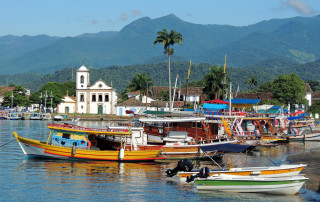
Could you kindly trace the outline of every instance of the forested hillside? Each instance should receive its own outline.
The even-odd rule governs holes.
[[[254,75],[258,78],[258,86],[265,82],[270,81],[283,74],[297,73],[304,81],[311,80],[319,81],[320,75],[320,61],[302,64],[294,63],[288,60],[270,59],[257,63],[254,65],[242,68],[237,68],[227,67],[227,74],[233,83],[234,91],[239,83],[241,91],[249,90],[249,86],[245,84],[246,80]],[[95,68],[90,68],[90,83],[92,84],[100,78],[104,80],[107,84],[112,85],[120,92],[124,90],[136,73],[141,73],[145,72],[154,80],[154,84],[158,86],[164,86],[168,85],[168,65],[166,61],[162,63],[150,64],[119,66],[111,66],[97,69]],[[76,68],[65,68],[67,69],[59,70],[52,74],[48,74],[44,75],[36,74],[0,75],[0,86],[5,86],[5,85],[13,83],[17,85],[22,85],[35,91],[48,82],[59,82],[63,83],[67,81],[75,81]],[[172,82],[174,84],[176,75],[179,75],[178,86],[183,85],[186,83],[187,72],[189,67],[189,62],[174,62],[171,64]],[[216,67],[207,63],[202,63],[200,64],[192,64],[190,77],[190,81],[197,81],[203,79],[204,75],[208,73],[210,67]]]
[[[130,65],[166,62],[161,45],[152,45],[157,32],[165,28],[181,33],[184,39],[182,46],[174,45],[175,51],[173,61],[192,61],[198,63],[207,63],[223,65],[224,61],[224,55],[228,54],[228,64],[235,68],[245,67],[259,62],[275,58],[300,63],[311,62],[320,58],[320,16],[310,17],[299,17],[283,19],[274,19],[247,26],[240,27],[225,25],[203,25],[186,22],[173,15],[169,15],[155,19],[147,17],[139,19],[129,24],[118,32],[101,32],[94,34],[85,34],[75,37],[67,37],[61,38],[44,36],[26,37],[16,37],[10,36],[0,37],[0,67],[3,74],[12,74],[34,72],[45,74],[51,73],[68,67],[72,68],[78,66],[84,61],[90,67],[101,68],[116,65]]]

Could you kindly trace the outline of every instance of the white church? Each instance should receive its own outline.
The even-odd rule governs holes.
[[[115,106],[117,103],[117,98],[116,89],[114,89],[112,85],[108,85],[107,83],[100,79],[90,86],[90,74],[88,69],[83,65],[76,71],[76,99],[74,105],[74,107],[70,106],[70,101],[68,106],[62,107],[67,103],[61,103],[59,109],[59,113],[63,113],[98,114],[116,114],[116,110]]]
[[[113,86],[107,84],[107,83],[100,79],[90,86],[90,79],[89,70],[83,65],[76,71],[76,103],[77,113],[98,114],[116,114],[116,110],[115,106],[117,103],[117,98],[116,89],[113,88]]]

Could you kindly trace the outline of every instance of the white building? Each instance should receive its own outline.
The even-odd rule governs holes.
[[[57,105],[57,112],[60,113],[76,113],[76,102],[75,98],[70,97],[67,95],[65,96],[64,96],[62,100],[63,100],[63,102]]]
[[[122,103],[116,105],[117,110],[116,115],[121,116],[133,116],[133,113],[141,113],[145,111],[146,109],[146,104],[141,102],[134,97],[131,97],[131,98]]]
[[[79,113],[102,114],[116,114],[116,110],[115,106],[117,103],[117,98],[116,89],[113,88],[113,86],[107,84],[107,83],[100,79],[90,86],[90,79],[89,70],[83,65],[76,71],[76,112]]]

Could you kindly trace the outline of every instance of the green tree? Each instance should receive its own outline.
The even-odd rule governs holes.
[[[316,101],[318,102],[313,103],[308,110],[308,112],[313,113],[320,113],[320,101]]]
[[[320,82],[318,81],[312,80],[308,80],[307,83],[309,83],[311,90],[314,91],[319,90],[320,86]]]
[[[15,88],[12,92],[6,91],[4,94],[4,98],[2,104],[3,106],[7,106],[11,107],[11,102],[12,100],[13,107],[19,106],[23,106],[26,107],[30,105],[28,97],[25,95],[26,91],[23,86],[20,86],[10,85],[10,87],[15,87]],[[13,94],[13,99],[12,97]]]
[[[169,92],[168,91],[164,91],[162,88],[158,94],[158,98],[164,101],[168,101],[169,99]]]
[[[138,91],[139,89],[140,93],[140,102],[141,100],[143,95],[146,93],[146,89],[148,88],[148,93],[150,94],[153,92],[151,91],[154,81],[150,78],[149,78],[147,74],[145,72],[140,74],[138,73],[136,73],[134,77],[131,81],[127,87],[126,92]]]
[[[272,92],[272,89],[273,81],[270,81],[266,82],[260,85],[258,91],[261,92]]]
[[[217,66],[219,67],[210,67],[210,72],[204,76],[203,81],[204,88],[203,89],[203,93],[207,94],[208,95],[208,99],[219,99],[222,91],[223,89],[223,77],[224,75],[223,70],[224,72],[223,67]],[[228,77],[227,80],[229,80]]]
[[[31,102],[36,104],[40,103],[44,104],[45,102],[47,103],[47,107],[51,106],[51,99],[50,97],[52,92],[53,97],[52,99],[53,101],[52,106],[55,107],[60,103],[62,102],[62,98],[68,93],[68,96],[75,96],[76,89],[76,85],[75,82],[69,82],[61,83],[53,82],[49,82],[40,88],[40,90],[31,94],[30,99]]]
[[[252,91],[253,87],[253,86],[257,86],[258,84],[258,83],[257,79],[255,75],[252,76],[252,77],[246,80],[246,84],[250,84],[250,88]]]
[[[171,95],[171,79],[170,60],[170,56],[173,55],[174,51],[174,49],[170,47],[172,46],[176,43],[178,43],[180,46],[184,40],[181,34],[175,31],[176,30],[171,30],[171,32],[168,31],[168,29],[164,29],[161,31],[157,32],[157,37],[154,41],[153,43],[154,45],[158,43],[162,44],[164,47],[164,54],[167,54],[168,58],[168,69],[169,75],[168,73],[169,81],[169,107],[170,111],[172,110],[171,108],[172,102]]]
[[[294,104],[305,104],[306,102],[305,96],[306,94],[306,89],[304,81],[296,74],[290,74],[288,75],[281,75],[276,79],[274,81],[272,86],[272,90],[274,98],[278,100],[281,103],[283,103],[287,105],[290,104],[291,108],[291,110],[294,110]]]

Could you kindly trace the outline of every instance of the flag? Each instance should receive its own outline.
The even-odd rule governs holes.
[[[191,59],[190,61],[190,66],[189,67],[187,80],[189,80],[190,73],[191,67]]]

